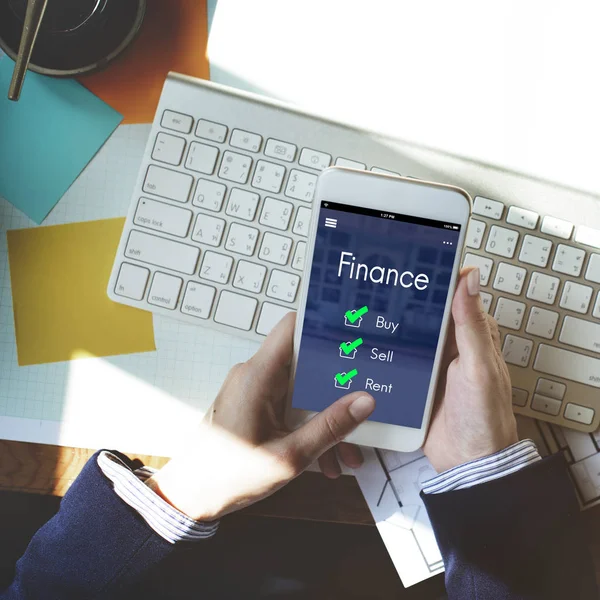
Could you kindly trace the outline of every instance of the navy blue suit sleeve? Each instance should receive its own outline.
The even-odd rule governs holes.
[[[514,600],[518,599],[539,600],[562,599],[595,600],[599,598],[591,555],[583,532],[580,511],[564,457],[556,455],[533,464],[511,475],[466,489],[437,494],[422,494],[445,563],[447,591],[451,600],[492,599]]]
[[[116,598],[131,584],[136,582],[173,552],[174,547],[154,532],[137,513],[116,495],[109,480],[101,473],[95,454],[88,462],[63,499],[58,513],[35,534],[22,558],[17,563],[15,577],[10,587],[0,594],[1,600],[36,599],[52,600],[77,600]],[[128,465],[133,464],[125,456],[119,455]]]

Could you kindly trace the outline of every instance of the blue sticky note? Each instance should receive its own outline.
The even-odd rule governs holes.
[[[8,101],[7,94],[15,63],[7,56],[0,54],[0,195],[22,211],[37,223],[41,223],[122,120],[122,116],[76,81],[69,79],[58,79],[27,72],[20,99],[16,102]]]

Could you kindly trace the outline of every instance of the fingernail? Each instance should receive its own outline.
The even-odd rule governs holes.
[[[350,414],[356,421],[361,422],[365,420],[373,411],[375,407],[375,403],[373,398],[369,396],[362,396],[354,400],[350,405],[348,409]]]
[[[328,467],[325,471],[324,469],[324,474],[327,478],[332,479],[336,479],[340,477],[341,473],[341,468],[337,464],[337,468],[333,467]]]
[[[479,268],[475,268],[469,272],[467,276],[467,288],[469,296],[475,296],[479,294],[480,290],[480,272]]]

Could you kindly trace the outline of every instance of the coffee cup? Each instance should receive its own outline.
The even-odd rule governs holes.
[[[146,7],[146,0],[48,0],[43,10],[38,32],[34,42],[28,69],[41,74],[59,77],[73,77],[93,72],[103,68],[120,55],[135,38],[142,24]],[[0,0],[0,48],[15,61],[17,58],[27,12],[28,0]]]

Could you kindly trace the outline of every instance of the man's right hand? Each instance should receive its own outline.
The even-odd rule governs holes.
[[[480,284],[479,269],[462,270],[452,306],[453,327],[449,333],[443,361],[442,373],[447,369],[446,375],[441,375],[438,387],[438,396],[429,432],[424,447],[425,453],[436,470],[440,472],[499,451],[518,441],[516,423],[512,410],[510,376],[500,348],[500,335],[496,321],[484,312],[479,294]]]

